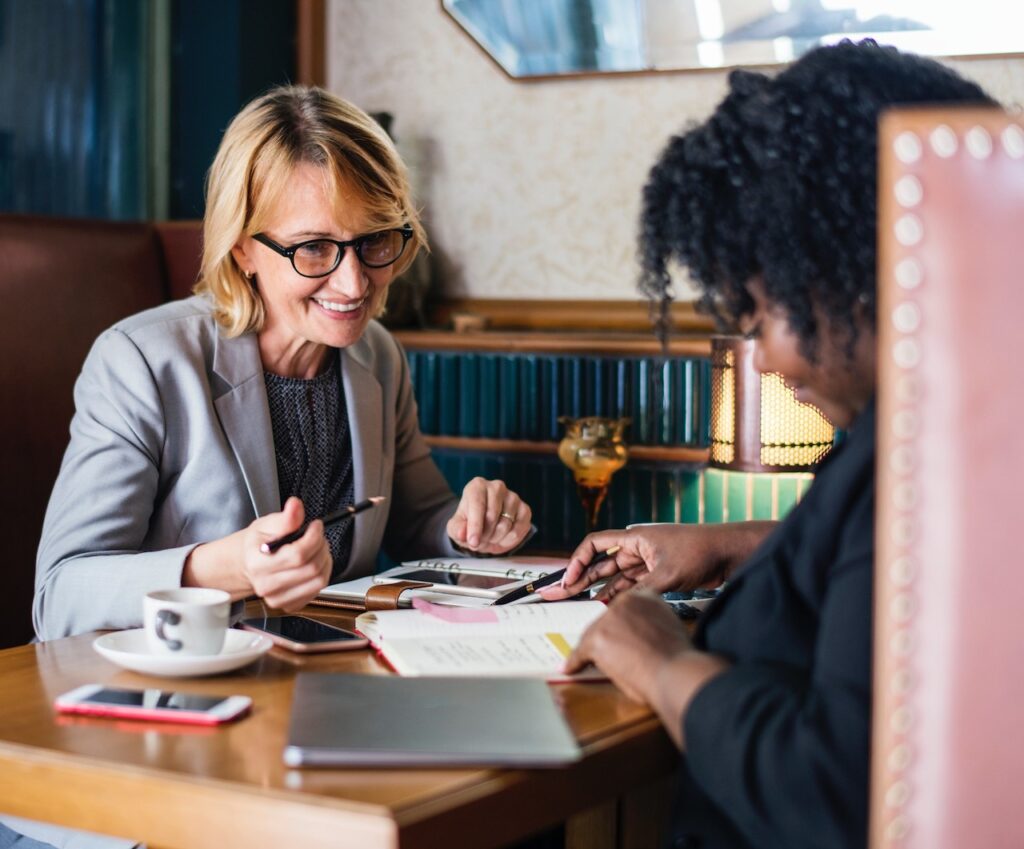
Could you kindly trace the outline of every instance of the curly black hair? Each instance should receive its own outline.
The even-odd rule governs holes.
[[[671,139],[651,173],[644,189],[640,239],[641,289],[660,309],[660,332],[667,328],[668,305],[674,296],[669,267],[674,261],[686,266],[703,293],[698,306],[730,324],[754,309],[745,283],[760,274],[767,298],[783,309],[809,360],[815,358],[817,333],[816,310],[847,337],[850,353],[856,338],[855,314],[859,308],[873,322],[876,287],[876,239],[877,123],[881,110],[897,104],[957,103],[998,106],[980,87],[935,61],[867,42],[845,42],[811,51],[775,77],[740,69],[729,74],[730,91],[707,122]]]

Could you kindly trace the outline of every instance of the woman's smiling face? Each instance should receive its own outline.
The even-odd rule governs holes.
[[[755,340],[754,364],[760,373],[779,373],[794,391],[798,400],[816,406],[836,428],[847,428],[866,406],[874,394],[876,385],[875,334],[861,321],[851,358],[847,352],[847,337],[843,334],[837,334],[828,322],[819,317],[817,334],[816,362],[809,361],[801,351],[801,340],[793,331],[782,308],[767,298],[761,280],[754,278],[745,286],[755,304],[754,312],[739,319],[741,331]]]
[[[328,276],[310,279],[297,273],[288,258],[248,236],[241,239],[232,252],[242,271],[252,274],[265,308],[265,321],[259,335],[261,355],[268,370],[288,376],[311,376],[316,373],[329,348],[346,348],[360,339],[370,320],[378,313],[393,275],[393,266],[374,269],[363,265],[352,247],[346,248],[340,263]],[[367,233],[365,213],[356,204],[345,208],[345,222],[338,221],[337,205],[329,195],[322,168],[308,162],[297,165],[261,232],[281,246],[288,247],[319,237],[345,241]]]

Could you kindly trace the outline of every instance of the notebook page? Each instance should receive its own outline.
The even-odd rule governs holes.
[[[380,574],[390,577],[393,572],[398,573],[408,568],[430,569],[449,572],[488,575],[501,575],[513,580],[526,580],[540,577],[567,566],[568,561],[564,558],[556,558],[528,555],[520,556],[480,558],[468,557],[444,558],[425,558],[418,560],[404,561],[400,566]]]
[[[431,676],[541,677],[557,680],[571,680],[576,676],[566,676],[560,671],[568,654],[581,638],[580,634],[551,633],[514,636],[479,637],[472,640],[436,639],[403,639],[386,641],[384,648],[384,655],[400,674]],[[592,669],[579,678],[603,678],[602,674]]]
[[[489,607],[472,611],[474,621],[450,622],[418,610],[387,610],[361,614],[356,620],[356,627],[373,641],[411,637],[464,637],[537,634],[548,632],[581,633],[607,609],[601,601],[581,601],[524,605]]]

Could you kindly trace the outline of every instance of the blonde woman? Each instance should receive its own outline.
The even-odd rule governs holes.
[[[425,241],[402,164],[387,136],[368,114],[317,88],[281,87],[248,104],[228,127],[208,177],[203,264],[195,296],[127,318],[98,338],[77,381],[71,439],[48,509],[38,556],[33,623],[42,640],[95,629],[138,627],[145,592],[179,585],[224,588],[237,600],[254,594],[287,611],[301,608],[332,580],[368,575],[382,546],[393,558],[457,553],[456,547],[498,554],[520,545],[530,529],[530,508],[501,482],[473,479],[457,499],[437,470],[419,430],[406,359],[396,341],[376,321],[392,279],[408,266]],[[344,504],[375,495],[387,496],[385,504],[331,528],[312,520],[299,540],[266,555],[260,545]]]

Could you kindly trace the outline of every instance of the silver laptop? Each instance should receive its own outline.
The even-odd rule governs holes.
[[[296,676],[289,733],[284,759],[287,766],[418,766],[422,765],[546,767],[563,765],[579,759],[582,753],[544,681],[529,679],[412,678],[303,672]]]

